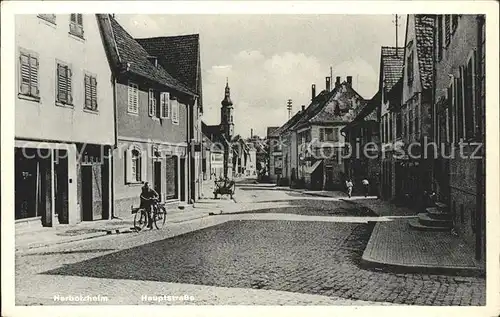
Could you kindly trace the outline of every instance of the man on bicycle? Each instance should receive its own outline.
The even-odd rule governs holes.
[[[141,201],[140,208],[144,208],[146,211],[148,218],[148,228],[152,230],[152,217],[151,219],[152,212],[152,208],[155,202],[155,200],[159,198],[158,194],[154,189],[150,188],[149,183],[145,181],[140,197]]]

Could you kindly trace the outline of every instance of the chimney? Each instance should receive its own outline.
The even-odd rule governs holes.
[[[250,137],[253,138],[253,129],[251,129],[251,133]]]
[[[326,77],[326,91],[329,92],[330,92],[331,88],[331,79],[330,77]]]
[[[305,105],[302,105],[301,108],[302,111],[306,110],[305,109]]]
[[[338,76],[336,77],[335,88],[336,88],[340,86],[340,76]]]
[[[352,76],[347,76],[347,82],[348,86],[352,87]]]
[[[311,89],[311,97],[312,95],[311,99],[314,99],[316,96],[316,88],[315,84],[312,84]]]

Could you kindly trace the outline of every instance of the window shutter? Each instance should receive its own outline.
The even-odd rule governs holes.
[[[91,105],[93,110],[96,110],[97,108],[97,81],[95,77],[90,77],[91,95]]]
[[[20,54],[20,74],[21,84],[20,91],[21,89],[21,94],[29,94],[30,92],[30,67],[29,63],[30,59],[29,55],[24,54]]]
[[[450,141],[453,143],[457,142],[456,141],[456,137],[457,129],[456,122],[458,103],[458,92],[459,94],[458,83],[459,83],[458,78],[454,78],[453,81],[453,101],[451,104],[450,122],[451,128],[450,126],[451,132],[451,137]]]
[[[459,141],[465,135],[463,134],[464,128],[464,75],[464,70],[462,65],[460,68],[460,74],[458,86],[459,90],[458,98],[457,121],[457,137]]]
[[[172,109],[172,122],[174,123],[178,123],[179,121],[179,104],[178,100],[174,100],[173,102]]]
[[[133,83],[129,83],[128,90],[128,111],[135,113],[138,113],[138,86]]]
[[[171,98],[170,93],[167,93],[166,102],[166,118],[171,118],[172,116],[172,102]]]
[[[320,128],[319,131],[320,132],[319,139],[320,137],[320,142],[323,142],[325,138],[325,133],[324,128]]]
[[[72,92],[72,72],[69,66],[66,66],[67,82],[67,100],[69,104],[71,104],[73,103]]]
[[[170,94],[167,92],[162,92],[161,95],[160,113],[160,116],[163,118],[169,118],[170,116],[169,112]]]
[[[57,74],[58,72],[57,77],[58,83],[57,85],[58,101],[65,102],[67,102],[67,70],[63,65],[59,64],[58,63]]]
[[[140,162],[141,171],[140,172],[140,180],[143,181],[147,181],[147,168],[148,164],[147,157],[148,159],[147,150],[143,150],[141,153]]]
[[[90,76],[86,75],[84,77],[85,99],[85,108],[91,108],[91,89]]]
[[[132,181],[132,163],[133,165],[132,156],[132,152],[131,148],[125,150],[125,179],[126,183],[131,183]]]
[[[131,84],[129,82],[128,89],[128,111],[133,111],[133,89]]]
[[[473,50],[470,58],[467,64],[467,91],[468,95],[465,114],[466,124],[466,137],[469,138],[474,137],[475,133],[475,119],[474,112],[476,99],[475,92],[475,77],[476,79],[475,72],[475,55],[477,51]]]
[[[30,91],[31,95],[36,97],[39,96],[38,81],[38,66],[39,68],[38,58],[34,57],[35,56],[30,56]]]
[[[133,90],[133,108],[135,113],[138,113],[138,86],[136,85],[134,85]]]
[[[449,45],[451,40],[451,36],[450,23],[451,15],[445,15],[445,45],[447,46]]]
[[[149,90],[148,97],[149,95],[148,104],[148,113],[150,117],[153,117],[154,115],[154,90],[150,89]]]
[[[453,34],[455,32],[458,25],[458,21],[459,15],[455,14],[453,14],[452,17],[452,30]]]
[[[165,97],[164,92],[160,92],[160,106],[159,104],[160,110],[160,118],[164,118],[164,109]]]

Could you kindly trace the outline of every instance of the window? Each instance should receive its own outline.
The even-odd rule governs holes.
[[[438,15],[437,20],[437,32],[436,41],[437,55],[439,62],[442,58],[443,48],[443,17],[442,15]]]
[[[445,15],[445,31],[444,29],[445,35],[445,47],[448,47],[450,43],[451,39],[451,26],[450,28],[451,20],[451,15]]]
[[[420,136],[420,132],[419,117],[418,115],[415,115],[415,135],[417,140],[418,140]]]
[[[456,104],[457,106],[455,119],[456,135],[456,140],[458,141],[463,138],[464,134],[463,132],[464,130],[464,123],[463,100],[463,76],[464,70],[463,72],[463,67],[460,67],[460,77],[458,78],[457,93],[457,100]]]
[[[479,95],[479,100],[478,109],[480,109],[480,114],[478,117],[477,124],[482,134],[485,131],[482,125],[484,121],[485,101],[485,35],[486,37],[485,30],[485,18],[482,14],[479,18],[479,43],[478,48],[479,46],[478,76],[480,84]]]
[[[83,15],[81,14],[71,14],[70,17],[70,31],[69,33],[73,35],[78,37],[83,38],[84,31],[83,30]]]
[[[402,116],[401,112],[398,112],[396,115],[396,138],[398,138],[402,136]]]
[[[475,66],[475,51],[472,51],[465,68],[464,89],[464,108],[465,130],[465,138],[468,139],[473,138],[475,134],[474,116],[475,98]]]
[[[72,74],[71,67],[66,64],[58,62],[57,65],[57,86],[56,84],[57,89],[56,102],[67,105],[73,105],[72,90]]]
[[[458,22],[459,16],[460,15],[454,14],[452,16],[452,34],[454,34],[458,26]]]
[[[410,86],[413,81],[413,63],[414,65],[413,56],[413,50],[409,52],[407,59],[407,81]]]
[[[405,109],[405,112],[403,114],[403,118],[402,122],[403,124],[403,128],[404,138],[407,138],[408,136],[408,124],[409,126],[408,119],[408,115]]]
[[[170,118],[170,94],[167,92],[162,92],[160,96],[160,118],[167,119],[165,118]]]
[[[140,175],[141,167],[141,158],[138,150],[134,149],[132,152],[132,156],[131,161],[132,159],[131,170],[131,176],[132,176],[131,180],[136,182],[140,182],[141,180],[141,173]]]
[[[174,99],[176,100],[172,100],[172,123],[177,124],[179,123],[179,105],[178,100]]]
[[[413,133],[413,111],[411,110],[409,110],[409,133],[408,131],[410,138]]]
[[[384,117],[385,125],[385,141],[386,143],[389,142],[389,119],[387,113]]]
[[[453,142],[454,137],[453,136],[454,132],[453,131],[453,120],[455,104],[455,85],[452,83],[457,79],[453,79],[453,81],[447,89],[447,113],[446,130],[447,142]]]
[[[390,115],[389,120],[389,141],[392,141],[393,137],[393,121]]]
[[[38,14],[38,16],[39,18],[51,23],[54,24],[56,23],[56,15],[54,14]]]
[[[151,89],[149,89],[149,93],[148,94],[149,98],[148,105],[148,112],[150,117],[156,117],[157,115],[157,103],[155,90]]]
[[[126,150],[126,183],[136,183],[141,182],[146,180],[146,162],[142,159],[146,157],[139,147],[133,145]]]
[[[19,58],[20,60],[19,68],[20,76],[20,88],[19,95],[29,96],[34,98],[39,99],[38,74],[39,64],[38,57],[34,53],[30,53],[22,51]]]
[[[328,141],[337,142],[339,141],[338,134],[338,128],[320,128],[320,141]]]
[[[129,82],[128,85],[128,112],[131,113],[138,114],[138,85],[131,82]]]
[[[88,110],[97,111],[97,84],[96,77],[91,75],[85,74],[84,81],[85,100],[85,104],[84,108]]]

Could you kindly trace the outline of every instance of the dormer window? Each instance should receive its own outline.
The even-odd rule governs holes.
[[[153,56],[149,56],[147,57],[150,62],[156,67],[158,67],[158,62],[157,57]]]

